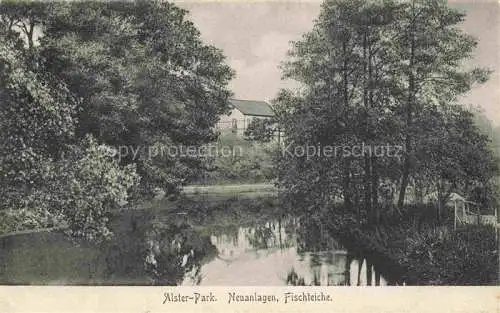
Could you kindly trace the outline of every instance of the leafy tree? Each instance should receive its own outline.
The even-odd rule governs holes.
[[[110,212],[126,203],[131,190],[150,193],[157,187],[172,191],[180,184],[203,169],[205,158],[195,155],[169,153],[171,147],[188,146],[198,147],[214,140],[217,135],[212,127],[220,115],[228,110],[227,101],[230,93],[226,86],[234,73],[225,63],[221,51],[202,42],[198,31],[186,17],[186,11],[164,1],[144,1],[99,3],[25,2],[4,1],[0,5],[0,97],[2,101],[0,108],[1,139],[0,172],[3,176],[1,197],[3,211],[23,222],[23,217],[33,216],[30,228],[65,223],[73,235],[96,240],[108,237],[107,220]],[[140,188],[135,187],[140,177]]]
[[[303,83],[305,89],[298,95],[283,94],[279,101],[293,102],[287,107],[284,103],[281,107],[290,112],[287,119],[282,119],[284,132],[289,143],[296,147],[305,145],[346,147],[365,143],[370,146],[385,142],[391,132],[391,115],[387,113],[391,105],[390,70],[387,58],[393,19],[399,8],[397,4],[388,2],[383,5],[364,1],[326,1],[323,5],[321,13],[312,31],[303,36],[303,40],[295,43],[291,53],[291,60],[285,64],[285,77],[291,78]],[[288,178],[296,177],[301,181],[307,178],[310,182],[305,182],[307,193],[311,193],[311,198],[329,201],[341,195],[349,208],[355,203],[357,208],[362,200],[373,218],[378,214],[378,187],[381,174],[380,165],[375,156],[366,155],[362,158],[343,157],[335,153],[334,157],[318,158],[300,158],[295,166],[284,165],[290,170],[299,170],[301,174],[291,174]],[[282,181],[293,190],[297,187],[286,179]],[[305,170],[310,173],[303,176]],[[290,100],[294,97],[302,99]]]
[[[475,82],[483,82],[487,79],[488,71],[480,69],[462,70],[463,61],[470,58],[477,43],[475,39],[461,30],[458,25],[464,20],[465,14],[450,8],[445,1],[416,1],[406,4],[401,17],[394,26],[399,35],[395,39],[395,57],[400,60],[397,64],[398,72],[392,77],[395,79],[393,95],[399,103],[397,110],[403,129],[402,133],[405,149],[398,203],[399,207],[403,205],[410,176],[413,172],[414,156],[415,148],[418,144],[418,121],[425,106],[434,105],[441,106],[456,102],[459,96],[469,91]]]
[[[134,2],[88,3],[58,3],[53,13],[48,17],[40,47],[44,68],[68,84],[70,91],[83,101],[78,117],[80,121],[77,133],[80,137],[90,133],[100,141],[116,147],[125,147],[129,154],[121,158],[123,164],[136,163],[142,178],[142,186],[146,192],[158,187],[168,190],[173,190],[186,179],[195,175],[203,168],[203,158],[165,154],[170,147],[187,146],[199,146],[215,139],[216,135],[212,126],[217,122],[218,116],[228,110],[227,99],[230,94],[227,85],[233,74],[229,67],[224,64],[224,57],[219,49],[203,44],[200,38],[200,33],[186,17],[187,12],[170,3],[157,1],[138,1]],[[134,158],[131,151],[140,151]]]
[[[62,82],[49,73],[40,71],[32,61],[33,54],[26,54],[21,40],[8,30],[0,32],[0,131],[1,150],[0,155],[0,173],[2,177],[0,197],[2,203],[0,209],[2,215],[10,221],[9,230],[42,227],[67,225],[74,236],[83,237],[92,240],[100,240],[106,238],[109,234],[106,215],[112,210],[121,207],[128,197],[128,190],[135,184],[136,176],[133,168],[122,168],[112,157],[105,146],[100,146],[92,139],[79,140],[75,138],[76,118],[79,102]]]
[[[385,184],[399,185],[398,205],[400,210],[405,200],[407,187],[413,181],[430,189],[441,190],[444,197],[453,190],[467,192],[473,184],[484,184],[493,178],[486,171],[497,171],[487,141],[474,124],[471,114],[455,105],[460,95],[470,90],[474,84],[487,80],[488,71],[480,69],[462,70],[463,61],[471,56],[476,43],[474,39],[460,30],[458,25],[464,18],[463,14],[449,8],[444,1],[413,1],[409,2],[387,1],[380,2],[331,0],[324,2],[321,13],[312,30],[304,35],[301,41],[293,43],[289,59],[284,65],[284,76],[299,81],[302,87],[296,92],[282,91],[277,99],[277,118],[286,136],[285,147],[330,146],[351,148],[358,145],[404,147],[402,157],[365,153],[360,158],[337,153],[333,157],[286,154],[279,162],[280,184],[288,189],[290,196],[312,211],[319,206],[329,206],[341,199],[349,210],[357,208],[359,218],[367,217],[369,221],[378,222],[381,214],[380,189]],[[484,167],[475,166],[478,160]]]
[[[263,142],[266,143],[271,141],[274,137],[277,130],[275,120],[271,119],[266,118],[266,119],[255,118],[250,122],[248,126],[245,130],[244,135],[247,140]]]
[[[19,50],[17,44],[5,37],[0,46],[0,100],[0,115],[1,141],[0,172],[2,176],[3,195],[14,201],[22,197],[19,193],[28,192],[44,182],[47,172],[44,166],[61,157],[74,132],[74,121],[73,116],[76,105],[64,85],[55,83],[32,71],[26,65],[25,59],[19,55]],[[3,200],[3,205],[10,206],[9,201]]]
[[[415,176],[424,181],[430,191],[437,190],[439,207],[438,217],[451,192],[456,192],[468,197],[473,189],[486,187],[498,173],[498,164],[492,151],[489,147],[489,139],[475,126],[472,113],[458,106],[452,106],[446,114],[430,111],[427,118],[428,128],[421,128],[426,137],[419,140],[419,145],[416,149],[417,155],[415,164],[416,172]]]

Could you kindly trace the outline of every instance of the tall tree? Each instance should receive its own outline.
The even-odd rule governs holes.
[[[67,84],[70,91],[77,98],[82,100],[77,112],[79,123],[75,133],[80,139],[90,133],[101,142],[111,145],[119,150],[122,164],[136,163],[141,174],[143,188],[147,193],[157,187],[172,190],[203,168],[203,158],[183,153],[169,153],[188,146],[198,146],[214,140],[216,136],[213,129],[219,115],[228,110],[227,99],[230,94],[227,86],[234,73],[224,62],[224,57],[220,50],[205,44],[201,41],[199,32],[187,18],[187,12],[170,3],[159,1],[132,1],[134,2],[52,3],[39,24],[40,32],[38,51],[40,56],[39,66]]]
[[[125,204],[136,181],[135,167],[140,174],[142,191],[150,192],[156,187],[172,190],[202,168],[204,157],[187,153],[181,148],[189,146],[198,147],[215,139],[214,127],[219,115],[228,109],[227,100],[230,94],[227,86],[234,73],[225,63],[221,51],[202,42],[199,32],[187,18],[186,11],[163,1],[144,1],[99,3],[63,2],[48,3],[3,1],[0,5],[0,73],[1,121],[3,153],[0,157],[0,171],[3,175],[2,209],[15,215],[22,211],[39,211],[58,216],[74,235],[96,240],[109,234],[107,220],[109,211]],[[112,158],[113,148],[121,154]]]
[[[395,57],[399,60],[397,64],[398,70],[394,78],[398,80],[395,85],[394,95],[400,104],[398,112],[403,126],[403,135],[405,150],[399,194],[398,207],[402,206],[404,202],[409,179],[414,170],[415,148],[418,144],[419,130],[417,120],[422,117],[422,108],[430,103],[445,105],[457,101],[458,96],[469,91],[474,83],[486,81],[488,72],[481,69],[463,70],[463,61],[471,57],[477,43],[475,39],[461,30],[459,24],[464,20],[465,14],[449,7],[444,0],[413,0],[407,4],[399,23],[395,24],[396,30],[400,35],[394,40],[395,50]]]
[[[336,152],[333,158],[285,153],[279,165],[281,172],[280,182],[309,207],[332,204],[332,199],[342,198],[347,207],[362,207],[369,221],[378,222],[381,213],[379,189],[386,183],[399,184],[398,208],[404,205],[408,185],[411,179],[423,181],[423,175],[434,175],[456,190],[467,175],[474,176],[468,163],[473,159],[488,159],[489,151],[484,145],[484,139],[471,122],[471,117],[455,106],[459,96],[471,89],[474,83],[485,82],[488,71],[480,69],[462,70],[463,61],[471,56],[476,43],[474,39],[459,29],[458,25],[464,18],[463,14],[449,8],[444,1],[351,1],[333,0],[325,2],[312,31],[304,35],[302,40],[293,44],[288,62],[284,63],[284,76],[302,83],[298,92],[282,91],[277,99],[278,117],[286,136],[286,144],[289,148],[311,146],[331,146],[347,148]],[[478,142],[478,153],[460,157],[456,149],[469,149],[474,141]],[[392,147],[404,147],[402,158],[387,150]],[[362,144],[369,148],[356,158],[352,152]],[[448,140],[447,148],[436,146],[438,140]],[[460,166],[458,172],[453,174],[448,171],[452,165]],[[466,140],[459,140],[459,136],[465,136]]]
[[[293,114],[299,119],[298,123],[283,121],[287,137],[295,145],[307,144],[350,148],[356,145],[366,145],[370,147],[382,144],[389,136],[391,124],[387,114],[388,107],[393,104],[390,97],[390,73],[387,59],[389,44],[392,34],[391,26],[400,7],[397,3],[386,2],[383,5],[364,1],[327,1],[312,31],[304,36],[304,40],[296,43],[291,53],[291,61],[285,64],[285,76],[300,81],[305,86],[300,107],[294,107]],[[358,208],[362,201],[371,220],[378,215],[378,191],[379,181],[384,172],[381,168],[382,162],[372,153],[365,151],[362,158],[342,155],[352,151],[341,151],[333,157],[314,160],[315,164],[322,162],[327,171],[320,171],[322,179],[313,180],[319,184],[339,189],[348,208],[355,202]],[[294,141],[301,127],[305,131],[306,139]],[[328,197],[332,190],[328,188],[317,188]],[[306,123],[310,123],[309,127],[304,129]]]

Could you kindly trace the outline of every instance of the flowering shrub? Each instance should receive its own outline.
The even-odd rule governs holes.
[[[13,52],[18,48],[11,42],[0,35],[0,137],[0,232],[59,226],[67,226],[70,235],[91,240],[100,240],[111,236],[107,225],[109,212],[127,203],[128,190],[136,184],[138,180],[134,166],[121,167],[111,154],[108,147],[98,144],[90,135],[80,140],[75,137],[76,115],[78,100],[73,97],[65,85],[44,73],[38,73],[27,65],[21,54]]]

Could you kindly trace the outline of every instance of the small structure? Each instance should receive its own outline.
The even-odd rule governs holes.
[[[495,209],[493,214],[482,214],[480,205],[474,202],[468,200],[462,196],[456,193],[451,193],[448,197],[445,203],[446,208],[452,207],[454,211],[454,228],[456,229],[458,226],[468,224],[480,224],[484,225],[486,224],[497,225],[497,213]],[[429,193],[425,198],[425,202],[436,202],[438,198],[437,192]]]
[[[274,113],[270,104],[265,101],[229,99],[229,101],[232,108],[229,114],[221,116],[216,128],[223,132],[231,132],[242,137],[244,133],[251,121],[256,118],[267,119],[273,117]]]
[[[446,200],[445,205],[446,206],[450,207],[454,207],[456,203],[461,204],[463,204],[466,200],[465,198],[460,195],[456,193],[450,193]],[[431,192],[424,197],[424,203],[438,202],[438,193],[436,192]]]
[[[497,226],[497,210],[494,210],[493,214],[481,214],[481,207],[476,202],[468,201],[460,196],[453,199],[454,207],[454,225],[455,229],[460,225],[468,224],[487,225],[492,225]]]

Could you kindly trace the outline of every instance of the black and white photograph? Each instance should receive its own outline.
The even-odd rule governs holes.
[[[500,5],[497,1],[395,0],[217,1],[122,0],[118,1],[42,1],[0,0],[0,286],[128,286],[231,287],[380,286],[493,286],[500,285]],[[165,292],[165,301],[175,301],[177,295]],[[291,293],[278,301],[296,301]],[[241,299],[235,293],[229,301]]]

